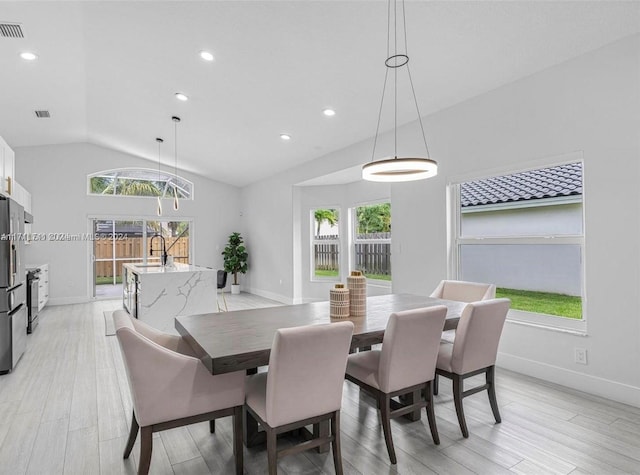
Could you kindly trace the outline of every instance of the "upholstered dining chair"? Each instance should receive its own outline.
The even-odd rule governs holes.
[[[218,270],[217,273],[217,304],[218,312],[222,312],[222,308],[220,304],[219,297],[221,294],[224,306],[224,311],[228,311],[226,300],[224,293],[224,289],[226,286],[228,273],[223,270]]]
[[[277,458],[320,446],[331,442],[335,471],[339,475],[343,473],[340,443],[340,414],[345,368],[353,331],[353,323],[346,321],[337,323],[304,326],[277,330],[271,349],[268,372],[255,374],[247,378],[246,389],[246,405],[248,410],[265,430],[267,439],[268,473],[272,475],[277,473]],[[317,437],[299,445],[277,451],[277,434],[330,420],[330,429],[327,436],[322,429],[317,431]]]
[[[440,443],[435,419],[432,382],[434,378],[440,338],[447,312],[446,306],[436,306],[390,314],[381,350],[374,350],[350,355],[347,362],[346,379],[358,385],[370,393],[376,398],[389,457],[393,465],[397,463],[391,432],[390,419],[415,411],[425,406],[432,437],[436,445]],[[391,411],[391,398],[409,393],[418,394],[424,388],[425,400],[414,400]]]
[[[130,434],[124,452],[124,459],[129,457],[139,430],[142,434],[138,474],[147,474],[151,463],[153,433],[173,428],[232,415],[234,420],[233,427],[233,445],[236,474],[243,474],[242,419],[242,410],[244,402],[244,371],[213,376],[197,357],[193,356],[189,346],[181,337],[162,333],[131,317],[124,311],[114,311],[113,318],[125,365],[133,402],[133,414]]]
[[[468,303],[483,300],[494,299],[496,292],[496,286],[492,284],[479,283],[453,280],[442,280],[433,292],[431,293],[430,297],[464,302]],[[443,332],[442,336],[442,340],[447,342],[452,343],[455,338],[455,330],[448,330]]]
[[[502,298],[475,302],[468,304],[463,311],[457,327],[454,343],[441,342],[438,354],[436,367],[435,394],[438,394],[438,377],[443,376],[453,380],[453,396],[458,420],[463,436],[468,439],[469,434],[464,415],[462,399],[481,391],[487,390],[490,404],[496,423],[501,422],[495,391],[495,364],[500,337],[510,305],[510,300]],[[485,372],[485,384],[465,391],[464,386],[465,379]]]

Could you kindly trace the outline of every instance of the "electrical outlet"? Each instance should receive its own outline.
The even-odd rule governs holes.
[[[580,364],[587,365],[587,350],[583,348],[575,348],[575,352],[574,357],[575,363]]]

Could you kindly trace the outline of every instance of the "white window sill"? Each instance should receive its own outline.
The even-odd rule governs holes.
[[[575,334],[581,336],[587,336],[587,323],[585,319],[580,320],[567,318],[512,309],[510,310],[506,322],[514,324],[534,327],[552,331]]]

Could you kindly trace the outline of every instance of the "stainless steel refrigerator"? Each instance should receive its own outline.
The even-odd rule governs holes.
[[[24,249],[24,208],[11,199],[0,196],[0,374],[7,373],[13,370],[26,348],[26,337],[27,317],[25,271],[23,255]]]

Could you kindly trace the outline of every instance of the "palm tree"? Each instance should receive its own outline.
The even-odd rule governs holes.
[[[357,207],[358,234],[363,234],[379,232],[391,232],[391,210],[390,203],[383,203],[379,204]]]
[[[338,215],[336,209],[317,209],[314,213],[315,220],[317,224],[316,232],[316,236],[320,235],[320,230],[321,224],[325,221],[332,226],[335,226],[338,222]]]
[[[109,184],[102,192],[102,194],[114,194],[114,187],[117,194],[121,195],[138,196],[160,196],[162,191],[153,182],[144,180],[144,181],[128,179],[120,179]]]

